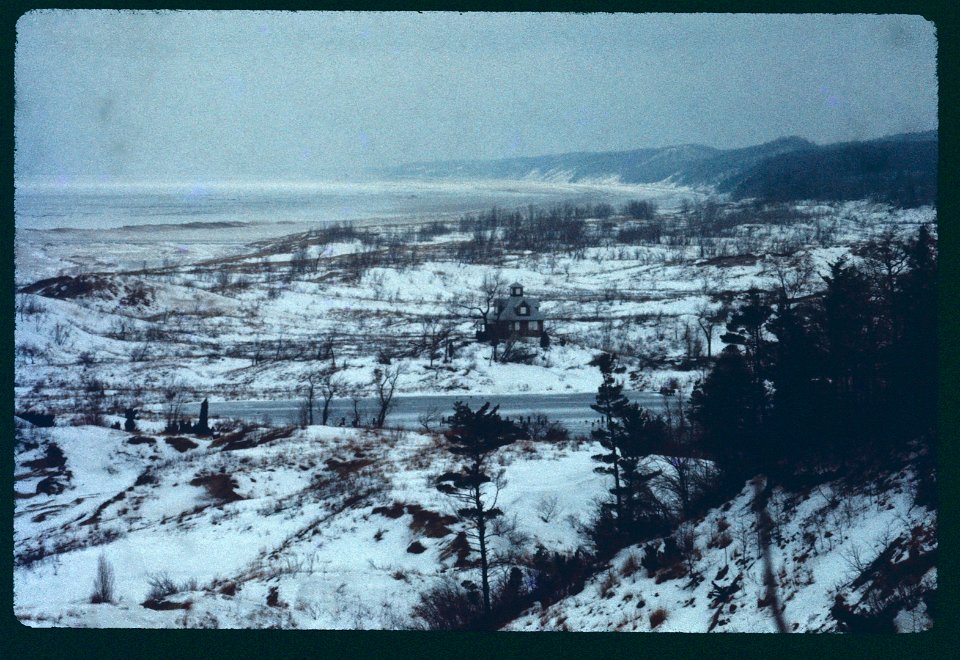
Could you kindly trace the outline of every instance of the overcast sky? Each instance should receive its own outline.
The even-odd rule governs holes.
[[[58,10],[30,12],[18,21],[16,56],[16,169],[18,176],[42,174],[141,177],[247,177],[304,178],[412,161],[499,157],[699,143],[722,148],[744,146],[795,134],[823,144],[937,127],[936,46],[934,25],[914,16],[541,14],[200,12],[136,12]]]

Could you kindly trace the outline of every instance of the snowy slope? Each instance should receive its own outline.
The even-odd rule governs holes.
[[[909,605],[900,608],[895,621],[899,632],[918,632],[932,626],[924,597],[936,590],[937,568],[917,559],[936,555],[936,512],[913,503],[914,475],[909,468],[896,475],[853,489],[841,479],[800,493],[775,489],[768,506],[775,523],[771,556],[788,632],[832,632],[838,630],[838,620],[830,613],[839,593],[857,610],[877,609],[876,576],[867,569],[885,551],[889,551],[880,573],[896,574],[898,567],[914,568],[906,574],[920,583],[909,588],[909,577],[897,589],[916,590]],[[755,515],[752,510],[755,486],[749,483],[737,497],[680,529],[692,534],[694,549],[688,556],[649,570],[640,565],[645,546],[634,546],[619,552],[606,570],[586,585],[583,591],[544,608],[531,609],[505,628],[512,630],[707,632],[777,632],[766,597]],[[664,550],[663,540],[646,544],[652,549]],[[717,588],[731,588],[731,594],[718,597]],[[862,575],[871,578],[856,586]],[[655,615],[661,609],[666,618]]]
[[[434,489],[430,478],[447,468],[447,458],[433,437],[409,433],[374,433],[361,430],[314,427],[297,431],[251,431],[246,437],[262,445],[237,450],[211,439],[193,439],[198,446],[180,453],[158,435],[132,445],[136,435],[97,427],[60,427],[30,431],[30,441],[40,446],[18,454],[17,507],[15,518],[15,612],[29,625],[136,627],[163,627],[216,622],[222,627],[270,626],[321,628],[409,627],[409,612],[421,592],[450,571],[456,556],[442,557],[455,536],[455,525],[437,524],[437,519],[450,515],[454,503]],[[589,446],[515,449],[504,455],[507,483],[500,497],[523,531],[551,549],[570,552],[584,543],[571,519],[584,518],[606,484],[593,472]],[[57,443],[67,459],[63,470],[46,470],[66,487],[59,495],[34,494],[40,476],[29,477],[23,464],[42,456],[48,443]],[[116,604],[89,604],[97,561],[101,553],[116,570]],[[189,609],[154,610],[142,605],[150,593],[150,579],[164,574],[181,588],[168,601],[191,604]],[[557,515],[548,526],[537,512],[541,497],[558,493]],[[215,497],[202,480],[213,474],[232,484]],[[267,596],[275,586],[283,606],[267,606]],[[426,548],[418,554],[407,550],[415,541]]]

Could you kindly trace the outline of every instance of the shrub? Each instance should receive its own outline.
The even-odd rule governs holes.
[[[640,561],[637,557],[637,555],[631,552],[628,556],[623,565],[621,570],[623,577],[629,577],[635,574],[641,567]]]
[[[427,630],[459,630],[476,629],[483,616],[483,608],[478,588],[466,589],[449,578],[437,586],[421,595],[420,601],[413,609],[412,614]]]
[[[90,602],[94,604],[107,603],[114,603],[114,597],[115,581],[113,569],[102,553],[98,560],[97,574],[94,583],[94,589],[91,595]]]
[[[599,586],[599,593],[602,598],[609,598],[613,596],[613,590],[617,583],[617,578],[612,569],[606,573]]]
[[[420,542],[415,540],[407,547],[407,552],[413,554],[418,554],[422,553],[427,549]]]
[[[539,499],[537,506],[537,513],[539,518],[545,523],[549,523],[558,512],[559,498],[557,495],[544,495]]]
[[[159,601],[180,591],[175,583],[165,572],[155,574],[151,574],[148,580],[150,586],[150,590],[147,597],[148,600]]]
[[[658,608],[651,613],[649,618],[651,630],[655,629],[665,621],[668,617],[668,612],[662,608]]]
[[[38,427],[44,428],[53,427],[55,424],[55,415],[28,410],[16,414],[16,416]]]

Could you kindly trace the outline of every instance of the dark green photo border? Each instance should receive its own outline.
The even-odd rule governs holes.
[[[414,657],[428,660],[465,657],[562,657],[741,658],[748,655],[768,658],[843,657],[896,658],[953,657],[958,654],[957,581],[958,456],[956,443],[960,421],[957,320],[960,315],[960,274],[958,194],[956,179],[958,83],[960,79],[957,63],[958,2],[917,2],[865,1],[843,2],[766,0],[742,2],[680,1],[627,2],[502,0],[498,1],[334,2],[154,1],[65,0],[44,2],[5,0],[0,4],[0,140],[0,234],[2,238],[0,304],[5,349],[0,354],[0,369],[11,416],[4,419],[5,439],[0,454],[0,480],[2,484],[0,550],[0,657],[12,659],[66,657],[205,657],[209,658],[312,657]],[[799,13],[888,13],[921,15],[935,24],[938,40],[940,166],[938,214],[940,247],[940,437],[938,452],[940,498],[937,618],[932,632],[892,636],[833,635],[567,633],[458,633],[225,630],[37,629],[24,626],[13,615],[13,487],[14,185],[14,52],[17,19],[28,10],[45,8],[79,9],[416,10],[493,11]]]

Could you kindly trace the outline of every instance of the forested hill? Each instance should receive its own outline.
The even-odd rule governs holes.
[[[615,152],[582,152],[554,155],[488,160],[445,161],[408,164],[380,171],[388,175],[446,178],[536,179],[570,181],[584,181],[618,179],[625,183],[652,183],[667,180],[696,185],[702,184],[715,185],[735,172],[749,167],[770,156],[815,146],[799,137],[787,137],[760,145],[740,149],[722,150],[702,145],[693,144]]]
[[[739,177],[728,179],[718,186],[718,192],[730,192],[734,198],[757,197],[778,201],[787,201],[800,199],[843,200],[872,198],[905,207],[936,203],[937,192],[937,166],[938,154],[937,131],[900,135],[867,142],[851,142],[799,150],[763,160]]]
[[[378,172],[391,176],[469,179],[473,178],[554,180],[576,182],[615,180],[625,183],[651,183],[667,181],[685,185],[710,187],[738,198],[761,197],[783,201],[797,199],[832,199],[837,200],[874,198],[906,206],[934,203],[936,198],[937,148],[938,131],[894,135],[871,141],[842,143],[820,146],[798,137],[787,137],[751,147],[723,150],[697,144],[614,152],[583,152],[544,156],[486,160],[449,161],[406,164]]]

